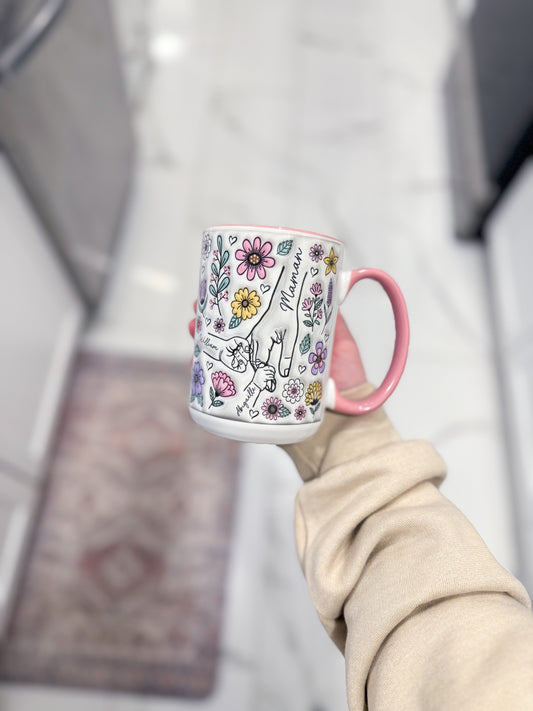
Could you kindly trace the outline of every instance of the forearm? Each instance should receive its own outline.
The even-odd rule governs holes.
[[[492,556],[467,519],[437,490],[445,474],[444,462],[431,446],[424,442],[402,442],[382,410],[360,417],[346,417],[328,413],[322,430],[312,440],[286,448],[306,482],[296,499],[296,545],[313,601],[325,628],[346,656],[348,693],[351,709],[365,709],[365,694],[369,695],[370,709],[431,709],[431,705],[421,697],[442,683],[451,699],[463,692],[460,679],[449,672],[457,663],[469,679],[465,640],[471,637],[483,645],[477,629],[472,628],[462,601],[478,600],[477,607],[491,607],[493,597],[498,611],[512,609],[529,624],[531,642],[525,656],[533,649],[533,625],[525,590]],[[452,705],[440,698],[434,708],[478,708],[458,704]],[[485,645],[491,642],[490,628],[486,629]],[[361,397],[365,386],[351,395]],[[434,655],[437,647],[445,656]]]

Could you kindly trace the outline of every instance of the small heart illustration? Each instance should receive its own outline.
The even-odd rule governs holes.
[[[234,236],[229,236],[229,242],[232,247],[236,242],[238,238],[235,234]]]
[[[316,277],[318,275],[319,271],[319,269],[315,267],[312,267],[310,271],[312,277]]]
[[[207,361],[207,369],[210,370],[213,368],[214,364],[213,362],[209,361]]]
[[[253,410],[249,410],[250,419],[254,419],[259,415],[259,411]]]
[[[299,373],[302,374],[306,371],[307,367],[304,365],[299,365],[298,368]]]
[[[211,318],[206,318],[205,321],[205,323],[207,327],[211,324],[212,320]]]
[[[270,285],[261,283],[260,288],[262,294],[264,294],[270,291],[271,287]]]

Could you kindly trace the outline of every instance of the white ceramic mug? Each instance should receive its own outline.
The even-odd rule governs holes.
[[[409,330],[406,306],[399,287],[389,275],[377,269],[342,270],[344,246],[340,240],[315,233],[283,228],[229,225],[211,227],[203,235],[190,397],[190,416],[203,428],[217,435],[248,442],[285,444],[307,439],[319,428],[326,408],[354,415],[370,411],[380,406],[394,390],[404,369],[408,348]],[[368,398],[355,402],[344,399],[329,376],[337,310],[354,284],[365,278],[376,280],[382,285],[391,301],[395,318],[396,338],[392,362],[383,382]]]

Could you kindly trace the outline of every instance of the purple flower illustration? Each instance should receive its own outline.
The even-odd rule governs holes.
[[[315,296],[318,296],[322,294],[322,285],[318,282],[312,285],[310,289],[311,293]]]
[[[306,409],[303,405],[299,405],[294,412],[294,415],[296,419],[300,421],[305,417],[306,413]]]
[[[323,247],[319,244],[316,244],[311,247],[309,254],[310,258],[315,262],[319,262],[322,260],[324,253]]]
[[[325,367],[325,363],[327,356],[327,349],[325,349],[322,341],[319,341],[316,345],[316,351],[311,353],[308,358],[308,362],[313,365],[311,369],[313,375],[317,375],[319,372],[323,374]]]
[[[214,322],[213,326],[216,333],[220,333],[224,331],[225,325],[225,321],[221,318],[217,318]]]
[[[247,279],[250,281],[254,279],[256,275],[261,279],[266,278],[266,273],[265,269],[274,266],[276,260],[272,257],[268,256],[272,249],[272,242],[262,242],[260,237],[256,236],[252,244],[249,239],[245,239],[242,245],[242,249],[238,249],[235,254],[236,258],[242,263],[237,267],[237,273],[240,275],[247,273]]]
[[[205,378],[204,373],[201,367],[199,362],[194,362],[193,366],[191,382],[191,395],[195,397],[201,396],[202,391],[202,387],[205,382]]]

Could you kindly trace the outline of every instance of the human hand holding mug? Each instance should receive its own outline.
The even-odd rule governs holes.
[[[313,233],[281,228],[230,225],[214,227],[204,233],[200,271],[200,283],[194,332],[194,352],[190,399],[190,414],[198,424],[214,434],[245,441],[285,444],[307,439],[319,428],[325,407],[348,414],[356,415],[376,409],[392,394],[404,369],[408,350],[409,330],[406,306],[398,285],[384,272],[373,269],[341,270],[345,245],[337,239]],[[383,286],[392,304],[396,329],[396,340],[391,365],[381,385],[367,398],[355,402],[342,398],[341,391],[356,383],[364,373],[356,347],[342,318],[337,319],[338,306],[357,282],[366,278],[376,280]]]

